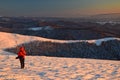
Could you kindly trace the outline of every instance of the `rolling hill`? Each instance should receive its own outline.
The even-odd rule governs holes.
[[[52,57],[48,54],[49,57],[45,56],[47,55],[35,56],[26,56],[25,63],[25,69],[20,69],[19,61],[14,59],[18,55],[15,55],[16,52],[9,51],[7,52],[4,50],[7,48],[11,48],[15,49],[17,45],[18,46],[21,46],[19,45],[24,44],[25,48],[30,47],[27,49],[27,53],[29,49],[32,48],[32,51],[35,52],[36,45],[37,46],[39,50],[39,47],[42,47],[42,49],[40,48],[45,53],[44,49],[49,53],[50,51],[48,50],[53,50],[54,48],[57,50],[67,50],[67,49],[70,50],[67,54],[72,51],[72,50],[68,49],[71,44],[72,49],[77,46],[77,49],[80,49],[79,48],[84,51],[84,48],[86,48],[85,52],[89,52],[87,45],[88,46],[92,48],[89,48],[94,52],[93,48],[91,47],[96,47],[98,46],[99,48],[104,44],[105,46],[105,43],[110,44],[106,48],[108,47],[112,47],[110,45],[112,45],[117,51],[120,47],[119,42],[120,39],[118,38],[107,38],[96,40],[85,40],[87,41],[81,40],[58,40],[48,39],[40,37],[30,36],[26,36],[17,34],[2,32],[0,32],[0,80],[119,80],[120,78],[120,66],[119,61],[105,60],[89,59],[83,58],[85,59],[79,58],[72,58],[74,57],[69,58],[65,58],[64,56],[65,54],[61,57],[56,56]],[[62,47],[56,49],[54,45],[52,47],[51,44],[54,44]],[[111,52],[115,49],[111,50],[111,48],[109,48],[110,52]],[[39,44],[36,44],[36,40],[38,41]],[[86,44],[82,43],[84,42],[89,42]],[[103,48],[99,51],[103,52]],[[78,44],[81,44],[82,49],[80,46]],[[88,45],[93,45],[94,43],[94,46],[90,46]],[[62,51],[63,53],[67,51]],[[98,54],[98,52],[94,53],[97,54]],[[112,44],[111,44],[111,40],[112,40]],[[58,54],[60,54],[59,51],[58,52]],[[41,43],[42,43],[40,46],[39,45]],[[118,44],[117,45],[117,46],[114,45]],[[110,54],[112,54],[111,53],[107,53]],[[40,50],[39,53],[41,52]],[[97,55],[100,56],[102,55]]]

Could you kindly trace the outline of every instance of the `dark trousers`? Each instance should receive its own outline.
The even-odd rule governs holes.
[[[25,66],[25,62],[24,64],[25,59],[23,57],[19,57],[21,68],[22,70]]]

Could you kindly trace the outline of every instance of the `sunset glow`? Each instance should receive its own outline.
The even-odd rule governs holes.
[[[120,0],[28,0],[30,1],[26,0],[4,0],[0,1],[0,16],[33,16],[50,17],[77,17],[85,15],[103,14],[108,13],[120,13]]]

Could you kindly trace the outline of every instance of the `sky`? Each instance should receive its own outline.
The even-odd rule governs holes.
[[[101,14],[112,13],[120,13],[120,0],[0,0],[0,16],[28,16],[35,17],[33,16],[44,17],[77,17],[89,15]]]

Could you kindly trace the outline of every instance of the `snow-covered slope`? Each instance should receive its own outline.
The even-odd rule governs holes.
[[[60,40],[62,41],[56,40],[48,39],[40,37],[28,36],[26,36],[17,34],[2,32],[0,32],[0,54],[2,54],[3,50],[3,49],[15,47],[19,45],[24,43],[28,43],[32,41],[38,40],[39,41],[46,41],[57,42],[62,43],[66,41],[64,41]]]
[[[120,40],[119,38],[113,38],[115,37],[111,38],[106,38],[95,40],[58,40],[50,39],[39,37],[32,36],[28,36],[17,34],[10,33],[0,32],[0,49],[8,48],[13,47],[14,47],[23,43],[29,43],[29,42],[38,40],[41,41],[48,41],[58,43],[68,43],[83,42],[94,43],[99,46],[103,41],[105,42],[106,41],[118,39],[116,40]]]
[[[119,61],[100,60],[81,59],[69,58],[60,58],[39,56],[27,56],[26,59],[25,64],[26,62],[25,69],[20,69],[19,61],[17,60],[15,60],[15,56],[11,56],[3,55],[1,56],[0,57],[0,80],[120,80],[120,65]]]
[[[35,40],[44,41],[42,42],[48,41],[58,43],[70,43],[83,42],[82,40],[71,41],[57,40],[43,38],[39,37],[29,36],[25,36],[17,34],[13,34],[9,33],[0,32],[0,54],[7,54],[5,55],[0,55],[0,80],[119,80],[120,78],[120,65],[119,61],[101,60],[88,59],[72,58],[60,58],[54,57],[36,56],[26,56],[25,64],[25,69],[20,69],[19,61],[15,59],[16,55],[9,55],[13,53],[11,53],[3,51],[3,49],[14,47],[23,43],[28,43]],[[115,39],[120,40],[117,38],[104,38],[106,39],[92,40],[88,40],[84,41],[84,42],[95,43],[98,47],[101,43],[101,42]]]
[[[75,49],[72,53],[72,54],[76,52],[77,49],[78,52],[76,53],[77,55],[79,51],[79,53],[79,54],[83,54],[83,52],[85,53],[87,53],[85,54],[90,53],[92,52],[93,54],[93,50],[94,50],[95,51],[94,49],[98,49],[97,48],[98,47],[94,46],[95,48],[92,48],[93,46],[90,47],[91,49],[89,49],[89,47],[86,46],[89,45],[91,44],[87,44],[85,45],[86,47],[82,46],[82,44],[81,42],[84,42],[95,44],[98,46],[101,46],[101,43],[104,42],[111,40],[116,40],[114,39],[120,40],[119,38],[106,38],[95,40],[58,40],[43,38],[42,37],[28,36],[22,35],[10,33],[0,32],[0,54],[11,54],[13,53],[5,52],[4,49],[13,48],[14,48],[19,45],[24,43],[28,43],[35,41],[48,42],[52,43],[50,45],[53,43],[57,43],[57,45],[60,46],[61,43],[63,44],[64,43],[69,43],[67,44],[71,43],[75,43],[76,46],[77,46],[77,45],[78,43],[76,42],[80,42],[79,45],[81,43],[81,46],[79,46],[78,45],[79,49],[78,51],[77,47],[75,47],[73,45],[72,50]],[[116,55],[120,55],[119,54],[117,49],[117,52],[114,51]],[[59,47],[59,51],[57,53],[58,55],[60,50],[63,50],[62,49],[62,48],[60,49],[60,47]],[[53,46],[51,49],[54,48],[54,50],[57,49],[57,48]],[[68,50],[67,52],[67,55],[71,55],[69,54],[68,53],[70,53]],[[27,49],[28,48],[32,48],[29,46],[30,45],[29,43]],[[87,48],[88,50],[88,52],[85,51]],[[63,46],[64,50],[66,47]],[[116,46],[115,47],[113,46],[111,47],[115,48]],[[84,50],[82,48],[81,47],[84,47],[84,49]],[[43,44],[39,44],[40,46]],[[39,54],[35,52],[37,55]],[[100,54],[103,56],[101,52]],[[70,47],[69,45],[66,46]],[[48,50],[47,50],[48,52],[50,51]],[[109,51],[106,52],[109,53]],[[34,47],[36,47],[35,45]],[[39,47],[38,49],[40,49]],[[80,50],[82,49],[82,51]],[[64,52],[66,52],[65,50]],[[14,53],[16,53],[15,51]],[[44,53],[46,53],[45,51]],[[104,52],[103,54],[105,54]],[[111,54],[113,54],[112,52]],[[101,48],[102,50],[102,47]]]

